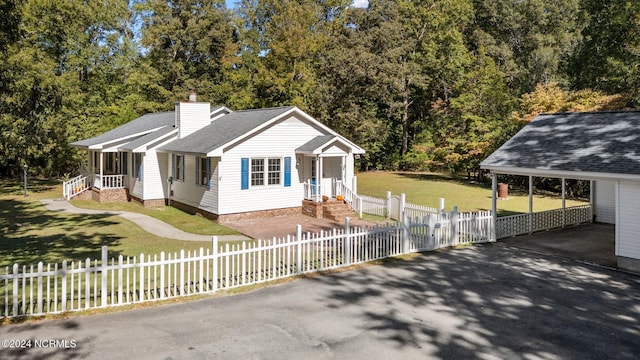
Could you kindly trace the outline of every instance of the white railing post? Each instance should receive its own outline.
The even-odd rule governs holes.
[[[439,198],[439,211],[440,213],[444,213],[445,209],[445,199],[443,198]]]
[[[218,237],[213,235],[212,240],[212,267],[213,265],[212,274],[212,289],[215,293],[218,289],[218,254],[219,250]]]
[[[107,293],[108,271],[108,246],[102,246],[101,251],[101,291],[101,306],[106,308],[107,304]]]
[[[344,265],[348,265],[351,264],[351,250],[350,219],[349,217],[345,217],[344,239],[344,251],[343,251],[345,259],[344,260]]]
[[[456,246],[459,242],[459,218],[458,207],[454,205],[451,213],[450,216],[450,224],[451,230],[452,244]]]
[[[391,198],[391,193],[392,192],[388,191],[386,193],[386,198],[384,215],[388,220],[390,218],[390,214]]]
[[[299,224],[297,225],[296,226],[296,264],[297,274],[301,274],[303,269],[302,264],[302,232],[301,225]]]
[[[401,237],[400,241],[401,241],[401,249],[402,254],[407,254],[409,251],[410,232],[409,227],[410,226],[408,217],[405,211],[403,209],[401,212],[401,224],[402,228]]]
[[[19,272],[19,268],[18,264],[14,264],[13,267],[12,277],[13,285],[12,283],[13,307],[13,316],[18,316],[18,307],[19,303],[18,298]]]

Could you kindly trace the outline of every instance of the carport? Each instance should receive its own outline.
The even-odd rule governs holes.
[[[512,242],[569,256],[606,265],[613,265],[633,271],[640,271],[640,202],[640,111],[617,111],[615,112],[543,114],[537,117],[480,164],[482,168],[491,171],[493,187],[493,203],[492,207],[497,239],[513,236],[527,234],[527,236]],[[497,182],[499,174],[529,176],[530,185],[534,177],[558,178],[562,180],[563,198],[566,179],[590,180],[590,205],[583,207],[565,208],[564,201],[561,209],[534,213],[530,204],[528,214],[497,218]],[[571,226],[587,222],[610,224],[577,230]],[[529,235],[534,232],[563,227],[567,230]],[[532,185],[528,190],[532,194]],[[611,235],[614,239],[611,247]]]
[[[501,240],[505,245],[546,254],[560,256],[609,267],[617,267],[617,258],[615,255],[615,226],[611,224],[594,223],[592,224],[587,224],[560,229],[540,232],[516,237],[506,238]]]

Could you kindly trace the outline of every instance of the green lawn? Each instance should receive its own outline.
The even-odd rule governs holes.
[[[7,266],[16,263],[22,264],[53,263],[65,260],[79,260],[100,258],[100,246],[109,245],[109,257],[116,257],[121,254],[125,256],[136,256],[142,252],[146,254],[158,254],[162,251],[169,252],[176,252],[182,249],[195,250],[201,247],[211,247],[211,242],[182,241],[158,237],[148,233],[133,223],[118,216],[110,215],[85,215],[48,211],[39,201],[43,199],[61,197],[61,187],[58,181],[36,180],[29,179],[28,197],[24,197],[20,183],[0,179],[0,266]],[[186,214],[174,209],[167,209],[173,222],[211,222],[203,218]],[[217,229],[216,227],[208,228],[202,225],[197,225],[198,231],[209,231],[204,229]]]
[[[438,208],[440,198],[445,198],[445,209],[450,209],[456,204],[460,211],[468,211],[491,210],[491,189],[487,185],[463,180],[449,176],[440,174],[410,173],[396,173],[375,171],[358,173],[358,193],[378,197],[384,198],[389,190],[394,195],[406,193],[406,202]],[[497,201],[498,215],[502,216],[528,212],[528,193],[510,190],[509,199]],[[534,212],[559,208],[563,205],[559,195],[555,196],[534,194],[533,207]],[[586,204],[586,201],[569,199],[565,202],[567,207]]]
[[[127,211],[145,214],[158,219],[186,232],[204,235],[235,235],[240,234],[234,230],[215,222],[198,215],[190,215],[176,208],[167,206],[152,208],[146,208],[140,205],[133,203],[100,203],[90,200],[72,200],[72,204],[77,207],[90,209],[103,210]]]
[[[7,266],[15,263],[28,264],[60,262],[64,260],[83,260],[87,258],[99,258],[101,245],[109,245],[109,256],[137,256],[142,252],[146,254],[158,254],[162,251],[176,252],[182,249],[191,250],[211,246],[209,242],[180,241],[158,237],[148,233],[129,221],[115,215],[84,215],[47,211],[39,201],[46,198],[61,198],[61,186],[59,181],[37,180],[29,179],[28,198],[23,196],[22,182],[0,180],[0,266]],[[446,209],[458,204],[460,211],[490,210],[491,206],[491,190],[487,185],[468,182],[443,175],[432,174],[375,172],[358,173],[358,187],[359,193],[383,198],[388,190],[397,195],[404,192],[408,202],[437,208],[439,198],[445,198]],[[129,203],[100,204],[92,201],[72,201],[76,206],[97,209],[136,211],[155,217],[188,232],[213,235],[234,234],[234,231],[199,216],[190,215],[171,207],[152,209]],[[528,194],[511,191],[509,199],[498,201],[499,215],[528,212]],[[534,212],[562,207],[560,197],[536,195],[534,199]],[[584,201],[568,200],[567,206],[581,205]]]

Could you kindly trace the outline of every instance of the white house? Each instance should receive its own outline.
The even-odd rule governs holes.
[[[563,179],[582,179],[591,181],[591,201],[595,221],[615,224],[615,254],[618,259],[618,267],[640,271],[640,111],[618,111],[613,112],[544,114],[537,117],[530,123],[481,163],[481,168],[492,171],[494,182],[494,217],[495,215],[495,199],[496,175],[503,174],[559,178]]]
[[[225,220],[236,218],[300,212],[304,203],[314,205],[343,194],[355,193],[354,159],[365,151],[296,107],[284,107],[236,111],[220,106],[211,108],[209,103],[196,102],[193,97],[189,102],[178,103],[174,112],[148,114],[96,137],[75,142],[70,145],[88,150],[88,175],[75,178],[65,184],[65,195],[69,198],[77,194],[103,201],[123,201],[130,200],[153,206],[167,203],[191,212],[198,212],[211,218]],[[314,214],[318,213],[316,209],[308,210]]]

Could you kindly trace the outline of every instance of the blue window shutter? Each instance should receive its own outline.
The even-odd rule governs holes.
[[[141,153],[140,157],[140,161],[138,167],[138,180],[142,180],[143,172],[143,157]]]
[[[241,161],[241,189],[244,190],[249,188],[249,158],[242,158]]]
[[[291,157],[285,157],[284,160],[284,186],[286,187],[290,187],[291,185]]]
[[[211,176],[212,178],[211,169],[211,159],[207,157],[208,158],[205,158],[206,163],[207,179],[207,189],[210,190],[211,188]]]

